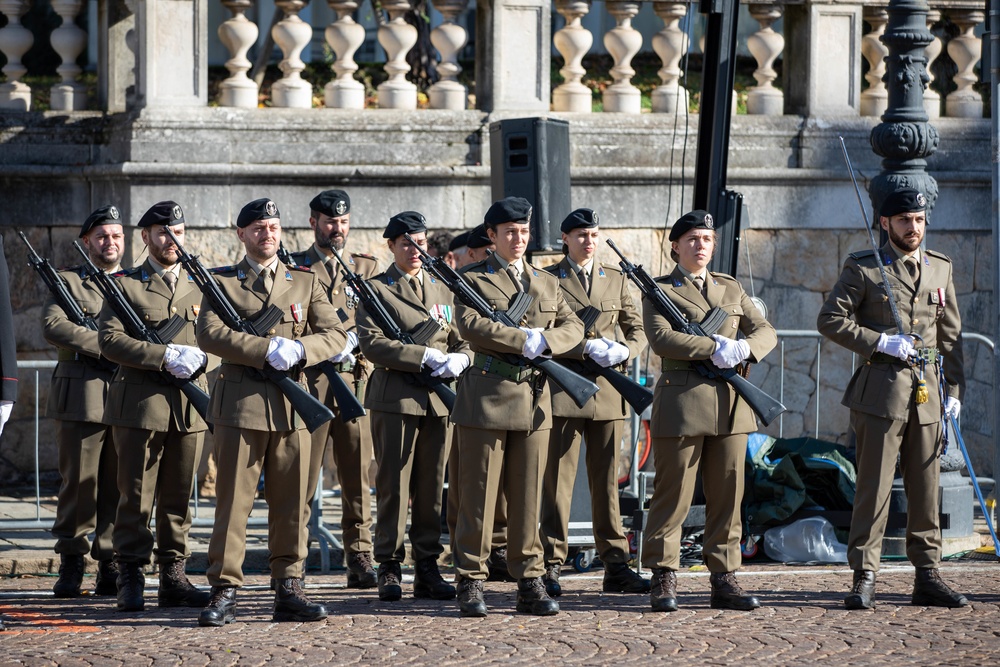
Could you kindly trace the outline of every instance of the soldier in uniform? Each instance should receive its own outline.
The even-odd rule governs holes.
[[[117,582],[118,609],[125,611],[143,611],[144,566],[149,563],[154,550],[150,521],[156,504],[156,559],[160,569],[159,606],[204,606],[209,596],[191,585],[185,574],[184,563],[190,554],[187,539],[191,521],[189,502],[207,425],[178,387],[165,383],[161,370],[184,380],[205,369],[207,357],[195,344],[195,325],[199,310],[200,293],[178,262],[177,248],[165,231],[168,225],[181,241],[184,237],[184,219],[181,207],[171,200],[154,204],[137,223],[150,257],[140,266],[117,275],[124,296],[149,326],[154,328],[177,314],[187,323],[167,346],[133,339],[108,303],[101,310],[99,338],[101,355],[120,366],[108,392],[103,421],[110,426],[118,457],[118,484],[120,498],[113,531],[113,545],[120,572]],[[203,376],[196,381],[207,389]]]
[[[510,573],[518,579],[517,610],[538,615],[558,614],[558,605],[546,592],[541,577],[544,573],[543,553],[538,531],[542,479],[551,425],[551,394],[546,377],[531,366],[510,362],[510,354],[530,359],[567,353],[583,339],[583,325],[566,303],[555,277],[530,265],[523,257],[528,245],[531,206],[524,198],[511,197],[494,203],[485,215],[485,225],[497,251],[487,259],[469,267],[464,274],[478,292],[496,308],[506,309],[517,292],[527,292],[533,299],[519,329],[506,327],[461,304],[457,308],[458,331],[474,351],[473,366],[460,378],[453,418],[459,431],[461,503],[453,551],[459,576],[458,597],[462,616],[484,616],[487,612],[482,585],[488,573],[485,561],[489,552],[496,500],[502,483],[508,502],[508,564]]]
[[[731,314],[711,338],[680,333],[645,299],[643,303],[643,321],[651,350],[661,358],[662,373],[656,385],[651,424],[651,433],[656,477],[644,544],[643,564],[653,570],[651,604],[654,611],[677,611],[676,572],[680,565],[680,546],[683,522],[689,511],[700,465],[707,510],[702,554],[710,574],[712,608],[751,610],[761,606],[757,598],[743,590],[734,577],[742,559],[740,547],[742,502],[747,434],[757,430],[755,414],[725,381],[702,377],[691,365],[691,361],[706,360],[720,368],[732,368],[749,361],[760,361],[777,343],[776,333],[734,277],[706,271],[717,245],[712,215],[698,209],[682,216],[670,230],[671,256],[677,264],[671,274],[656,281],[689,320],[701,321],[714,306]]]
[[[545,585],[549,596],[561,595],[560,569],[568,554],[570,509],[579,460],[582,437],[586,436],[586,463],[591,501],[591,514],[597,550],[605,569],[603,588],[605,592],[648,593],[651,585],[628,567],[629,547],[622,527],[618,497],[618,459],[624,421],[628,415],[626,401],[606,380],[594,373],[584,375],[602,388],[582,409],[558,386],[552,389],[553,421],[542,493],[541,537],[545,555]],[[602,313],[581,341],[564,357],[581,360],[588,358],[605,367],[616,367],[639,355],[646,345],[641,317],[629,292],[627,280],[618,268],[595,261],[599,241],[598,216],[592,209],[583,208],[572,211],[561,224],[564,259],[545,270],[557,277],[567,303],[578,314],[590,305]]]
[[[55,552],[60,555],[59,577],[53,588],[56,598],[80,597],[85,554],[89,553],[99,564],[95,591],[96,595],[117,595],[118,568],[113,558],[112,531],[119,498],[117,483],[117,460],[110,427],[102,423],[105,401],[116,367],[101,356],[97,332],[73,323],[52,296],[43,306],[43,336],[58,349],[58,364],[53,374],[46,411],[48,417],[55,420],[61,482],[52,534],[56,537]],[[119,271],[124,245],[124,234],[119,210],[113,204],[96,209],[84,222],[80,234],[91,260],[99,269],[111,273]],[[62,270],[60,275],[69,293],[86,315],[98,318],[104,297],[93,284],[84,280],[88,274],[81,268]],[[96,536],[91,546],[87,537],[91,532]]]
[[[3,252],[3,239],[0,235],[0,434],[10,416],[12,408],[17,396],[17,384],[18,380],[16,350],[16,342],[10,296],[10,282],[6,258]]]
[[[420,253],[402,234],[407,233],[422,247],[426,245],[426,223],[423,214],[407,210],[391,218],[383,235],[394,260],[390,267],[370,282],[388,312],[403,331],[413,331],[432,317],[440,324],[437,332],[424,344],[404,344],[386,337],[362,304],[358,322],[361,349],[375,367],[364,405],[371,411],[371,423],[377,463],[377,512],[375,536],[375,558],[379,562],[378,589],[381,600],[393,601],[401,598],[401,563],[405,557],[404,540],[408,506],[411,513],[410,542],[415,563],[414,598],[454,599],[456,589],[442,579],[436,562],[443,549],[441,542],[441,507],[444,476],[451,435],[448,409],[433,389],[415,383],[408,375],[429,368],[433,376],[446,379],[458,377],[471,363],[471,353],[454,328],[454,308],[452,292],[423,269]]]
[[[916,605],[957,607],[969,604],[965,596],[954,591],[938,576],[942,547],[939,513],[940,450],[942,411],[958,416],[965,387],[960,314],[954,291],[952,261],[940,253],[920,248],[926,228],[926,198],[918,190],[901,189],[888,196],[880,208],[879,224],[889,237],[877,256],[873,250],[852,253],[845,262],[842,273],[820,312],[817,323],[820,333],[864,358],[848,385],[842,403],[851,409],[851,424],[856,436],[857,486],[848,545],[848,561],[854,572],[853,585],[844,602],[848,609],[873,608],[875,603],[875,584],[888,512],[888,501],[898,457],[907,500],[906,554],[916,570],[911,602]],[[898,330],[888,306],[886,287],[891,290],[905,334]],[[878,262],[884,264],[889,286],[883,286]],[[914,350],[914,336],[919,336],[923,346]],[[944,386],[939,386],[939,371],[943,372]]]
[[[376,574],[372,557],[370,471],[373,455],[369,418],[364,416],[345,422],[341,417],[330,389],[329,379],[318,368],[312,367],[306,371],[311,393],[333,409],[337,418],[318,429],[312,435],[308,488],[315,491],[329,442],[341,487],[343,541],[348,573],[347,588],[373,588],[376,584]],[[310,203],[310,225],[315,235],[315,242],[309,249],[292,255],[298,265],[311,268],[336,311],[343,328],[354,335],[358,299],[343,279],[340,268],[332,253],[331,245],[342,253],[349,235],[351,202],[347,193],[341,190],[327,190],[317,195]],[[352,349],[340,358],[331,359],[348,385],[355,388],[358,396],[363,399],[368,365]],[[378,261],[369,254],[351,253],[344,257],[354,272],[367,279],[379,273]],[[312,498],[310,494],[306,507],[308,521]]]
[[[264,197],[246,204],[237,217],[237,233],[247,252],[239,264],[216,270],[216,280],[240,317],[252,319],[272,305],[284,312],[282,320],[262,338],[228,328],[206,298],[202,303],[197,336],[202,349],[223,359],[208,411],[215,428],[217,467],[217,507],[209,551],[208,579],[213,588],[210,602],[200,614],[199,625],[220,627],[234,620],[236,589],[242,585],[247,523],[262,471],[268,510],[270,566],[275,596],[273,621],[319,621],[327,616],[326,606],[312,602],[303,592],[302,581],[308,534],[304,505],[313,493],[308,486],[310,440],[304,425],[276,384],[265,380],[258,371],[266,364],[301,381],[301,368],[347,352],[353,348],[315,272],[287,267],[277,259],[281,231],[279,210],[273,201]]]

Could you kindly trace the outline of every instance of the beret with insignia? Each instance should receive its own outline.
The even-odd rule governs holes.
[[[493,227],[499,224],[507,222],[513,222],[526,224],[530,222],[532,207],[528,200],[521,197],[508,197],[493,203],[484,216],[484,224]]]
[[[668,241],[675,241],[692,229],[704,229],[715,230],[715,225],[714,220],[711,214],[703,210],[695,210],[684,215],[676,221],[671,230],[668,237]]]
[[[351,204],[349,195],[343,190],[334,189],[324,191],[314,197],[309,204],[311,211],[315,211],[331,217],[337,217],[342,216],[350,212]]]
[[[925,211],[927,206],[927,200],[924,194],[915,189],[907,188],[903,188],[892,193],[886,197],[881,206],[880,211],[880,216],[885,217],[890,217],[904,213],[919,212]]]
[[[122,224],[120,212],[114,205],[107,205],[96,210],[90,214],[83,224],[79,235],[81,238],[85,236],[95,227],[107,224]]]
[[[560,228],[562,233],[568,233],[574,229],[581,228],[590,228],[597,227],[599,223],[599,217],[597,213],[591,209],[587,208],[580,208],[571,212],[563,221]]]
[[[185,222],[182,208],[175,201],[167,200],[154,204],[140,219],[137,227],[146,228],[156,225],[177,225]]]
[[[398,237],[405,233],[411,234],[421,232],[425,232],[427,229],[425,217],[421,213],[414,211],[404,211],[393,216],[390,220],[383,234],[383,238],[389,239],[393,239]]]
[[[453,237],[449,244],[448,250],[452,252],[456,250],[467,246],[471,231],[472,230],[466,230]]]
[[[250,202],[243,207],[238,216],[236,225],[240,228],[244,228],[256,221],[279,218],[280,214],[276,205],[270,198],[261,198]]]
[[[467,242],[467,246],[472,249],[476,249],[486,247],[493,245],[493,241],[489,237],[486,231],[486,224],[481,224],[471,231]]]

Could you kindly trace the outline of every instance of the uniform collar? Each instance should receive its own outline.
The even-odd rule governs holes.
[[[702,278],[707,284],[707,277],[708,273],[707,268],[702,270],[699,274],[694,274],[689,272],[685,269],[679,264],[677,264],[676,268],[682,275],[692,282],[697,278]]]
[[[245,258],[249,266],[259,275],[260,275],[265,267],[272,271],[272,274],[276,274],[278,260],[276,255],[267,265],[258,263],[247,255]]]
[[[162,265],[150,256],[147,259],[150,267],[156,275],[162,278],[165,273],[168,272],[173,273],[175,277],[179,278],[181,265],[178,263],[168,269]],[[113,273],[116,271],[112,271],[109,273]]]
[[[589,260],[585,265],[580,265],[570,258],[567,253],[566,260],[568,265],[575,273],[579,273],[584,270],[588,276],[592,276],[595,263],[594,259]]]

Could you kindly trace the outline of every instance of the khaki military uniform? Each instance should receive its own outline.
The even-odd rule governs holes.
[[[372,550],[370,472],[373,455],[371,432],[368,415],[346,422],[340,418],[340,412],[330,388],[330,380],[316,366],[305,370],[310,392],[334,410],[336,418],[312,432],[308,488],[314,490],[317,486],[329,442],[341,489],[343,544],[346,553],[368,553]],[[358,305],[356,297],[344,279],[337,258],[328,258],[314,245],[306,251],[292,254],[298,266],[311,267],[330,302],[336,310],[342,327],[348,331],[354,330]],[[341,374],[348,386],[354,387],[357,396],[363,401],[368,367],[362,358],[352,366],[348,361],[339,364]],[[350,252],[344,259],[354,272],[369,280],[379,272],[377,259],[368,255]],[[306,507],[308,521],[311,508],[311,501]]]
[[[711,573],[734,572],[740,565],[741,514],[747,434],[757,430],[755,414],[726,382],[702,377],[688,362],[709,359],[717,346],[712,338],[677,333],[648,300],[643,300],[643,321],[652,352],[660,357],[663,371],[656,385],[651,422],[651,435],[656,476],[644,541],[643,566],[676,570],[680,567],[680,543],[683,522],[690,510],[699,466],[706,498],[706,520],[702,555]],[[760,361],[777,343],[776,331],[765,319],[736,280],[725,274],[709,272],[704,297],[679,268],[656,282],[689,320],[702,321],[712,307],[722,308],[729,316],[717,333],[731,339],[742,333],[751,349],[750,361]]]
[[[103,561],[113,558],[112,531],[119,498],[117,483],[117,460],[110,427],[102,423],[105,402],[115,369],[109,361],[101,359],[97,332],[73,323],[52,296],[43,307],[43,334],[47,342],[57,347],[59,361],[53,373],[45,416],[55,420],[61,482],[52,534],[57,538],[55,552],[62,555],[83,555],[89,552],[94,560]],[[86,272],[78,268],[59,272],[69,293],[86,315],[98,319],[104,298],[97,288],[85,280]],[[95,535],[92,546],[87,540],[90,533]]]
[[[304,505],[312,495],[306,484],[309,470],[309,433],[277,385],[266,380],[256,371],[265,367],[270,336],[300,340],[305,350],[304,363],[309,367],[343,350],[348,339],[315,274],[307,270],[289,269],[278,261],[272,289],[269,296],[245,257],[237,266],[215,270],[217,282],[241,317],[253,319],[272,304],[283,311],[283,318],[264,338],[238,332],[224,324],[205,299],[202,303],[197,335],[199,344],[206,351],[223,359],[212,393],[208,416],[215,426],[217,467],[215,523],[209,549],[208,582],[213,586],[242,586],[242,569],[246,548],[246,523],[253,505],[260,474],[264,472],[264,492],[268,503],[269,541],[271,577],[278,579],[302,577],[308,534]],[[301,383],[305,379],[301,372],[290,371]],[[312,333],[305,336],[307,326]]]
[[[541,536],[547,565],[560,565],[565,562],[568,552],[570,510],[582,439],[586,437],[586,465],[591,498],[591,514],[594,536],[599,556],[604,563],[623,563],[629,560],[629,547],[622,527],[618,497],[618,459],[624,421],[628,415],[626,402],[607,380],[594,373],[584,373],[585,377],[598,384],[600,391],[581,408],[558,386],[552,388],[553,420],[542,495]],[[628,289],[628,281],[619,269],[596,262],[592,266],[590,293],[586,292],[568,258],[546,269],[558,279],[567,303],[577,313],[590,305],[602,312],[591,331],[564,357],[583,361],[585,340],[595,338],[619,339],[619,328],[623,333],[620,342],[629,348],[630,359],[636,358],[647,345],[641,318]]]
[[[165,563],[188,558],[189,554],[187,539],[191,518],[188,504],[207,425],[178,387],[171,384],[161,374],[166,346],[139,341],[126,333],[123,324],[106,302],[100,316],[100,350],[103,356],[120,365],[109,390],[103,420],[111,426],[118,457],[118,487],[121,494],[113,534],[114,551],[119,562],[148,564],[153,550],[153,535],[149,527],[154,501],[156,506],[156,562]],[[119,274],[118,282],[126,298],[148,326],[156,327],[174,315],[184,318],[187,324],[171,342],[195,347],[195,324],[199,313],[200,292],[182,268],[173,294],[148,260],[140,266]],[[203,376],[195,382],[207,391],[207,384]]]
[[[3,252],[3,238],[0,234],[0,400],[16,401],[18,387],[17,350],[10,299],[10,281],[6,258]]]
[[[453,295],[447,287],[422,269],[422,299],[414,292],[409,279],[394,265],[371,281],[386,309],[403,331],[413,331],[431,316],[437,319],[442,327],[427,344],[406,345],[387,338],[362,305],[358,314],[358,328],[362,352],[375,365],[364,406],[371,411],[371,423],[377,463],[377,512],[374,555],[377,562],[401,561],[405,558],[404,541],[408,505],[412,516],[409,534],[413,559],[419,560],[440,555],[442,489],[451,435],[448,410],[438,395],[430,389],[417,385],[405,374],[420,372],[426,346],[446,353],[463,352],[471,358],[472,354],[455,329]]]
[[[526,338],[525,332],[496,323],[463,305],[457,305],[458,331],[476,354],[473,365],[460,378],[452,421],[458,425],[461,506],[453,549],[457,570],[462,577],[485,580],[488,573],[485,563],[491,544],[497,494],[502,481],[508,504],[508,563],[510,574],[517,579],[540,577],[544,573],[543,554],[538,529],[542,481],[552,420],[550,381],[526,368],[519,371],[520,381],[480,367],[497,354],[521,354]],[[533,301],[521,323],[524,327],[545,329],[543,334],[553,355],[565,354],[579,344],[583,336],[583,326],[566,302],[556,277],[525,262],[521,279]],[[498,256],[492,254],[488,259],[469,267],[464,275],[493,307],[505,310],[518,290]]]
[[[965,386],[961,337],[961,320],[953,283],[951,260],[931,250],[921,252],[919,281],[915,284],[896,251],[888,243],[880,252],[905,333],[915,333],[923,339],[914,346],[938,349],[941,360],[926,365],[924,376],[929,394],[927,403],[914,404],[920,369],[877,352],[879,333],[897,334],[873,250],[851,254],[845,262],[842,273],[820,312],[817,323],[820,332],[864,359],[847,387],[842,403],[851,409],[851,423],[857,438],[857,484],[848,549],[848,561],[853,570],[878,570],[883,536],[888,516],[888,500],[898,456],[907,499],[907,557],[918,568],[936,567],[940,561],[942,545],[939,516],[939,446],[941,435],[941,406],[938,377],[939,363],[943,363],[947,395],[961,399]]]

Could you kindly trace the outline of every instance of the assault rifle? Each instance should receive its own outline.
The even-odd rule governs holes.
[[[412,332],[404,332],[385,307],[375,290],[369,282],[348,267],[339,251],[331,244],[333,254],[341,266],[344,279],[354,291],[366,310],[387,338],[406,344],[425,345],[437,333],[441,331],[441,325],[435,318],[428,318]],[[450,414],[454,406],[456,395],[447,379],[433,376],[430,369],[423,368],[419,373],[406,373],[404,377],[420,386],[426,387],[435,392],[446,406]]]
[[[176,246],[180,261],[222,322],[235,331],[254,336],[265,337],[267,332],[280,321],[283,316],[282,310],[273,304],[252,321],[241,316],[213,277],[198,259],[187,252],[180,243],[169,226],[165,226],[167,233]],[[313,432],[326,423],[332,420],[334,416],[331,410],[294,380],[286,373],[275,369],[265,362],[263,369],[253,369],[265,379],[277,385],[279,389],[289,401],[294,411],[301,416],[309,431]]]
[[[623,254],[611,239],[606,242],[620,258],[620,265],[623,271],[662,316],[666,318],[674,330],[690,335],[710,337],[710,333],[701,324],[689,321],[680,309],[671,301],[648,273],[640,266],[632,264]],[[758,416],[766,427],[786,409],[782,404],[755,386],[743,377],[734,369],[720,369],[708,360],[691,361],[693,368],[706,378],[717,379],[727,382]]]
[[[73,244],[84,258],[84,267],[89,277],[102,294],[106,303],[115,312],[129,336],[144,342],[160,345],[165,345],[173,339],[186,324],[185,320],[176,314],[156,329],[148,327],[125,296],[115,279],[94,265],[87,253],[77,240]],[[169,384],[178,387],[184,394],[201,417],[207,421],[208,408],[210,396],[192,381],[197,375],[184,379],[175,377],[167,371],[160,371],[159,375]]]
[[[440,258],[432,257],[412,239],[409,234],[405,234],[406,238],[420,253],[424,265],[430,273],[443,282],[462,303],[476,311],[479,315],[512,328],[520,328],[518,323],[532,301],[532,296],[520,291],[509,309],[505,311],[494,308],[476,291],[468,281]],[[527,364],[543,372],[564,390],[581,409],[599,389],[596,384],[572,370],[552,359],[537,358],[530,361],[519,355],[503,355],[507,363],[518,365]]]

